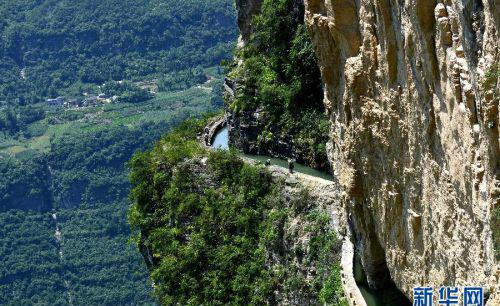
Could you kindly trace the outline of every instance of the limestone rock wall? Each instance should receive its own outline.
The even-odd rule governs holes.
[[[343,191],[342,200],[345,211],[344,221],[350,220],[356,232],[357,243],[371,286],[382,286],[389,275],[409,298],[413,287],[421,285],[481,285],[488,288],[490,305],[500,305],[498,298],[499,269],[496,261],[492,234],[493,210],[498,207],[500,194],[499,101],[499,54],[500,6],[496,0],[401,0],[306,0],[306,20],[320,62],[325,92],[324,102],[331,118],[331,134],[330,155],[335,173]]]

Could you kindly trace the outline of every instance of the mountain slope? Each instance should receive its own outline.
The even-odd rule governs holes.
[[[221,108],[219,60],[230,57],[230,51],[236,40],[235,13],[230,1],[50,1],[9,1],[0,2],[0,226],[3,230],[0,241],[0,257],[5,260],[0,273],[0,305],[155,305],[145,266],[136,247],[127,243],[130,231],[126,223],[125,213],[130,203],[127,197],[130,188],[126,163],[136,150],[147,148],[180,121]],[[125,98],[86,106],[62,108],[49,107],[44,99],[62,94],[69,100],[74,97],[80,100],[101,93],[101,89]],[[140,99],[133,99],[135,91],[140,92],[149,93]],[[105,80],[107,86],[99,87]]]
[[[226,50],[233,42],[235,34],[234,24],[234,10],[228,0],[204,1],[187,0],[180,4],[176,1],[139,0],[71,1],[46,0],[42,1],[9,1],[0,3],[0,96],[0,100],[16,101],[20,98],[20,103],[33,103],[44,97],[53,97],[69,92],[78,92],[83,83],[102,83],[109,80],[142,79],[198,66],[214,66],[227,56]]]

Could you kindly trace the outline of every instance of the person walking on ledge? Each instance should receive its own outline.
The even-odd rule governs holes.
[[[290,174],[293,174],[294,168],[294,160],[290,158],[288,160],[288,166]]]

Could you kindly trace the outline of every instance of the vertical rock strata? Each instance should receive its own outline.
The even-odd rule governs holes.
[[[346,213],[343,220],[350,219],[355,229],[357,241],[369,282],[373,287],[382,286],[389,275],[407,296],[411,296],[412,288],[421,285],[441,286],[446,285],[481,285],[488,289],[489,305],[498,305],[499,268],[496,260],[492,230],[500,195],[499,166],[499,53],[500,7],[495,0],[442,1],[430,0],[393,1],[387,0],[306,0],[306,20],[320,63],[325,93],[324,101],[331,120],[331,143],[329,147],[333,170],[343,190],[342,200]]]

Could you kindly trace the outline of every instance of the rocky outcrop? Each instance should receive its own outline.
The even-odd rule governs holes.
[[[258,138],[266,123],[262,118],[261,114],[262,110],[258,109],[253,111],[242,111],[237,114],[228,109],[226,110],[230,140],[231,145],[238,149],[238,150],[247,154],[258,154],[262,152],[258,143]]]
[[[250,111],[242,111],[237,114],[227,110],[229,132],[231,145],[246,154],[263,155],[268,155],[273,157],[282,158],[295,157],[299,163],[304,164],[304,159],[300,148],[294,145],[293,137],[287,134],[285,138],[277,137],[268,137],[266,140],[262,132],[269,123],[266,112],[261,108]]]
[[[499,99],[499,45],[500,17],[498,4],[491,0],[455,1],[420,0],[400,2],[379,0],[306,0],[306,21],[320,62],[325,94],[324,101],[331,119],[331,142],[329,152],[336,177],[343,191],[344,223],[348,217],[352,220],[363,265],[371,287],[383,286],[390,276],[409,298],[413,287],[424,285],[438,287],[444,285],[479,285],[487,288],[490,306],[500,304],[498,289],[500,270],[495,257],[492,228],[500,196]]]
[[[251,27],[251,23],[253,16],[259,12],[262,4],[262,0],[237,0],[235,1],[238,14],[238,27],[239,25],[241,35],[239,41],[239,46],[243,46],[249,39],[252,32]]]
[[[263,117],[264,112],[260,109],[253,111],[243,111],[236,115],[227,108],[225,116],[212,119],[205,128],[202,138],[203,145],[208,147],[212,146],[214,140],[217,133],[223,128],[227,126],[228,128],[229,141],[234,148],[246,154],[259,155],[269,155],[274,157],[283,158],[289,157],[300,151],[293,147],[291,138],[289,141],[284,141],[274,138],[264,146],[259,140],[259,135],[266,125],[267,121]]]

